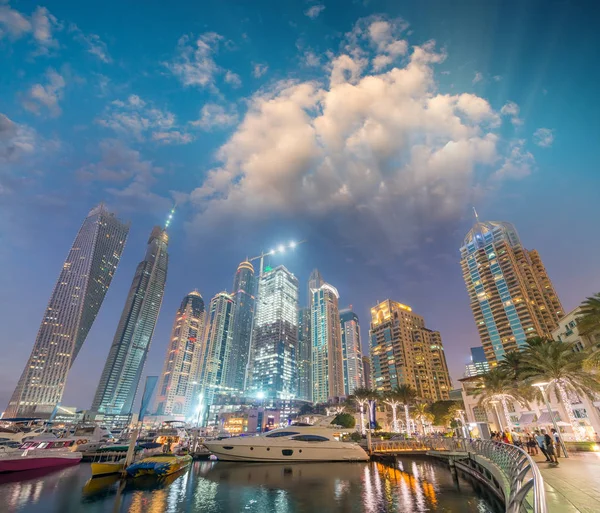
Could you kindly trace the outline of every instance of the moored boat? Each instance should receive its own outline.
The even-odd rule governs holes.
[[[92,477],[104,476],[121,472],[124,468],[126,459],[126,454],[128,450],[128,445],[113,444],[104,446],[94,452],[94,460],[91,464]],[[135,447],[134,462],[149,456],[161,450],[162,446],[157,443],[145,443]]]
[[[15,472],[71,465],[79,463],[82,457],[82,453],[72,450],[74,442],[70,440],[65,441],[57,439],[58,440],[51,440],[39,441],[31,440],[24,443],[17,449],[0,453],[0,473],[7,472]]]
[[[192,457],[188,454],[177,455],[170,453],[144,458],[126,468],[127,476],[134,477],[138,477],[144,475],[152,475],[161,477],[170,475],[189,466],[192,461]]]

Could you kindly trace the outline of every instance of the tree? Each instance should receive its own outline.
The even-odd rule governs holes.
[[[384,393],[383,398],[383,402],[391,407],[392,411],[392,432],[399,432],[398,426],[397,411],[398,406],[403,404],[401,395],[395,390]]]
[[[454,418],[453,413],[453,409],[456,408],[464,407],[461,401],[457,401],[447,400],[443,400],[432,403],[429,407],[430,411],[434,417],[434,424],[447,426]]]
[[[584,364],[588,355],[580,352],[574,352],[574,345],[548,339],[537,339],[529,343],[523,354],[523,367],[520,376],[530,385],[536,382],[544,382],[548,384],[546,389],[548,393],[553,392],[563,405],[566,411],[577,439],[581,436],[575,431],[575,419],[571,402],[568,396],[569,392],[574,393],[581,398],[586,397],[593,401],[595,397],[600,391],[600,377],[596,374],[585,369]]]
[[[333,420],[330,424],[340,426],[344,428],[351,429],[355,427],[356,421],[353,415],[346,413],[339,413]]]
[[[305,415],[312,414],[314,411],[314,406],[308,403],[306,403],[302,405],[299,411],[299,415]]]
[[[361,433],[365,435],[365,426],[364,417],[365,409],[368,409],[369,405],[369,402],[377,399],[378,395],[376,391],[365,387],[360,387],[355,389],[353,395],[348,398],[356,403],[360,413],[361,421]]]
[[[409,406],[415,403],[417,396],[417,391],[409,385],[403,384],[396,388],[396,392],[400,400],[404,406],[405,414],[406,426],[406,430],[408,434],[409,431],[409,423],[410,419],[409,412]]]
[[[590,335],[595,332],[600,330],[600,293],[596,293],[592,297],[588,297],[580,306],[581,310],[577,318],[577,324],[578,330],[581,335]]]
[[[506,374],[514,379],[518,379],[520,377],[523,361],[522,356],[522,352],[518,350],[513,350],[505,353],[503,359],[498,362],[497,368],[504,372]]]
[[[412,412],[412,416],[415,420],[415,422],[421,426],[422,432],[425,436],[425,426],[432,423],[434,419],[434,415],[430,412],[427,404],[423,403],[418,403],[413,406]]]

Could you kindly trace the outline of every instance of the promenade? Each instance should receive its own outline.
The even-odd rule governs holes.
[[[545,484],[548,513],[595,513],[600,512],[600,453],[579,453],[571,452],[568,459],[560,458],[558,467],[545,462],[543,456],[534,457],[542,474]]]

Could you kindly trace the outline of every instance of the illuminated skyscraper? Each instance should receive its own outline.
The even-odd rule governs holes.
[[[228,390],[227,379],[232,349],[232,340],[234,320],[234,298],[226,292],[220,292],[211,299],[209,310],[209,326],[200,366],[199,381],[203,407],[204,411],[208,411],[208,407],[213,404],[215,395]]]
[[[563,308],[537,251],[524,249],[515,228],[511,223],[497,221],[481,222],[477,221],[467,235],[460,250],[463,275],[469,296],[471,306],[487,360],[492,364],[502,359],[507,351],[524,348],[527,338],[535,336],[551,338],[552,331],[558,326],[558,320],[563,316]]]
[[[298,314],[298,355],[297,359],[298,377],[298,399],[312,401],[312,374],[311,370],[312,366],[312,343],[310,327],[310,310],[307,306],[299,309]]]
[[[198,405],[194,393],[197,389],[199,375],[199,365],[206,335],[207,324],[206,319],[205,303],[199,292],[195,290],[187,295],[183,300],[176,314],[162,372],[159,383],[156,401],[156,415],[174,415],[187,419]]]
[[[319,270],[318,269],[314,269],[309,276],[308,285],[308,306],[310,310],[312,306],[313,294],[312,291],[321,287],[325,282]]]
[[[344,395],[348,396],[352,394],[356,388],[360,388],[365,386],[364,377],[359,319],[357,315],[350,309],[345,309],[340,311],[341,335],[341,341],[343,364],[344,388]]]
[[[298,302],[298,279],[283,266],[279,266],[274,269],[266,270],[260,278],[256,313],[250,360],[249,393],[269,399],[293,399],[297,396]]]
[[[411,307],[387,299],[371,309],[370,347],[372,387],[379,392],[390,391],[403,384],[411,385],[417,392],[417,396],[427,401],[448,400],[451,383],[441,339],[440,333],[426,328],[423,317],[413,313]]]
[[[317,289],[312,289],[311,329],[312,345],[312,367],[313,401],[317,403],[324,403],[333,398],[344,396],[344,381],[340,319],[338,303],[339,299],[338,291],[328,283],[324,283]]]
[[[36,338],[32,352],[6,410],[5,417],[33,416],[44,418],[49,417],[61,400],[70,368],[85,340],[103,301],[119,262],[127,237],[129,226],[121,222],[101,204],[89,212],[80,229],[65,261],[52,293]]]
[[[244,261],[238,267],[234,279],[232,295],[235,303],[233,317],[231,353],[229,360],[229,368],[227,378],[227,387],[240,391],[244,390],[249,351],[252,333],[252,327],[255,305],[255,283],[254,268],[250,262]]]
[[[92,404],[92,410],[107,415],[130,415],[161,306],[167,276],[168,260],[168,236],[165,229],[155,225],[150,235],[144,259],[138,265],[126,301]]]
[[[362,358],[363,368],[365,387],[369,389],[372,389],[371,369],[371,361],[369,356],[363,356]]]

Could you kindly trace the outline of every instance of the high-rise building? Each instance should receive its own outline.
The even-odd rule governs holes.
[[[229,391],[228,383],[229,365],[231,356],[234,319],[234,298],[226,292],[220,292],[211,299],[209,310],[209,326],[200,366],[199,380],[200,386],[200,393],[203,411],[208,411],[208,407],[213,404],[216,395]]]
[[[61,400],[69,371],[91,328],[109,287],[121,256],[130,226],[121,222],[101,204],[89,212],[74,241],[53,290],[35,341],[34,347],[5,413],[5,418],[33,416],[43,418],[49,418]]]
[[[168,236],[165,229],[155,225],[150,235],[144,259],[138,264],[104,368],[92,404],[92,410],[106,415],[129,415],[131,412],[158,317],[162,302],[168,267]]]
[[[298,309],[298,354],[297,358],[298,378],[298,391],[297,398],[303,400],[312,401],[312,375],[311,371],[312,365],[312,343],[310,327],[310,310],[307,306]]]
[[[387,299],[371,309],[370,346],[373,388],[380,392],[392,391],[402,384],[411,385],[417,392],[417,396],[427,401],[448,400],[451,383],[441,339],[440,333],[426,328],[424,318],[414,313],[410,307]]]
[[[339,311],[339,295],[337,289],[329,284],[325,283],[317,289],[312,289],[311,329],[312,345],[312,368],[313,402],[318,403],[324,403],[333,398],[344,396],[344,382],[341,335],[341,329]]]
[[[554,339],[566,343],[572,343],[574,351],[580,352],[584,350],[590,350],[594,347],[600,350],[600,326],[598,329],[586,334],[579,333],[578,321],[582,314],[582,308],[579,306],[562,317],[558,322],[558,326],[552,333]]]
[[[365,388],[370,389],[372,388],[371,369],[371,361],[369,356],[362,356],[364,382]]]
[[[563,308],[537,252],[523,248],[515,227],[511,223],[497,221],[481,222],[477,221],[467,235],[461,248],[461,266],[472,309],[487,360],[492,364],[502,359],[507,351],[523,348],[528,338],[538,336],[550,338],[563,314]]]
[[[235,303],[233,316],[233,320],[231,353],[229,361],[229,369],[227,379],[227,386],[240,392],[244,390],[251,338],[255,306],[255,283],[254,268],[250,262],[244,261],[239,265],[234,278],[232,295]]]
[[[195,395],[199,378],[199,366],[206,335],[207,321],[204,300],[198,291],[194,290],[184,297],[182,302],[176,313],[157,392],[155,411],[157,415],[171,415],[180,417],[184,419],[188,418],[198,406],[198,399]]]
[[[357,315],[350,309],[340,310],[341,338],[344,384],[344,395],[348,396],[352,394],[356,388],[364,387],[364,377],[359,319]]]
[[[465,377],[471,377],[487,373],[490,369],[489,362],[487,361],[483,347],[474,347],[470,349],[471,355],[471,362],[466,365]]]
[[[298,319],[298,279],[282,265],[263,273],[259,280],[258,297],[249,368],[249,393],[268,399],[292,399],[296,397],[298,377],[297,371]]]
[[[321,287],[325,282],[319,270],[318,269],[314,269],[309,276],[308,283],[308,306],[310,310],[312,306],[313,295],[312,291]]]

